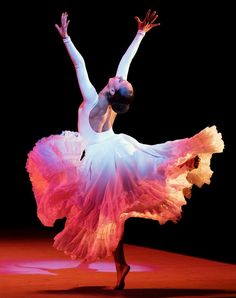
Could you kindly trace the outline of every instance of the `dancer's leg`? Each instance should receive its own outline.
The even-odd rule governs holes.
[[[117,283],[114,289],[116,290],[120,290],[124,289],[125,285],[125,278],[128,273],[130,269],[130,267],[126,262],[124,254],[123,240],[121,240],[113,253],[113,255],[116,267],[117,275]]]

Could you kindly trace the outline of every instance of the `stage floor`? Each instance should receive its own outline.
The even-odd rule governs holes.
[[[131,270],[126,279],[126,288],[122,291],[113,291],[116,280],[116,275],[112,256],[98,262],[80,266],[79,261],[74,261],[52,247],[52,238],[42,236],[38,237],[37,233],[33,235],[12,237],[10,235],[1,237],[0,244],[0,298],[46,298],[83,297],[94,298],[108,297],[161,298],[183,298],[212,297],[217,298],[236,297],[236,265],[218,262],[184,255],[125,244],[126,259],[131,266]]]

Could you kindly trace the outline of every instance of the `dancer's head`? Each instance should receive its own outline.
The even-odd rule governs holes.
[[[108,82],[108,101],[112,108],[114,112],[119,113],[117,114],[125,113],[129,110],[131,102],[132,104],[134,97],[133,86],[126,80],[125,80],[121,77],[113,77],[115,78],[110,78]]]

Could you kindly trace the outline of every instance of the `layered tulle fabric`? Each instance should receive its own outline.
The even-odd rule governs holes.
[[[38,216],[44,225],[52,226],[56,219],[67,217],[65,227],[55,238],[54,247],[65,252],[73,258],[83,261],[95,261],[112,254],[122,236],[125,220],[131,217],[139,217],[157,220],[162,224],[169,220],[175,222],[181,217],[181,207],[187,203],[183,192],[194,184],[200,187],[205,183],[209,184],[212,173],[210,162],[212,154],[222,152],[224,145],[220,134],[213,125],[207,128],[190,138],[166,142],[162,144],[152,145],[142,144],[133,138],[125,134],[115,134],[112,130],[106,131],[94,144],[87,144],[79,133],[66,131],[60,135],[53,135],[38,142],[28,156],[27,167],[33,187],[38,209]],[[196,156],[200,156],[200,163],[196,169],[190,168],[186,162]],[[85,151],[85,155],[81,154]]]

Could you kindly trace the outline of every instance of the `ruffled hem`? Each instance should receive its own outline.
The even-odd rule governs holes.
[[[78,212],[79,207],[76,203],[76,198],[77,186],[79,182],[77,171],[83,151],[85,147],[85,143],[78,132],[63,131],[60,135],[53,135],[40,139],[35,145],[32,151],[29,152],[26,164],[26,170],[28,171],[37,205],[37,214],[42,223],[46,226],[53,226],[55,220],[65,217],[72,213]]]
[[[130,136],[123,134],[115,134],[102,142],[85,147],[80,135],[69,132],[65,135],[48,137],[38,142],[28,157],[27,166],[35,195],[38,208],[38,215],[43,224],[50,225],[58,218],[67,217],[64,230],[55,237],[54,247],[63,251],[72,258],[92,262],[111,255],[122,236],[125,222],[129,217],[138,217],[156,220],[163,224],[170,220],[176,222],[181,218],[182,206],[186,204],[185,190],[191,189],[193,184],[201,187],[204,183],[209,184],[213,171],[209,168],[212,154],[222,152],[224,147],[221,135],[214,126],[206,128],[191,138],[177,140],[155,145],[142,144]],[[201,159],[197,168],[190,167],[187,162],[197,156]],[[81,161],[81,155],[85,148],[85,156]]]

